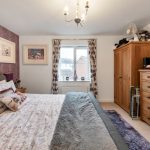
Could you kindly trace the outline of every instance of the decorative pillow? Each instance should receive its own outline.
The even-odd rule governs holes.
[[[23,93],[17,92],[19,93],[13,93],[8,96],[1,98],[4,99],[0,101],[3,102],[9,109],[10,107],[6,105],[4,101],[5,101],[5,98],[9,99],[8,98],[8,97],[12,99],[17,105],[18,103],[18,109],[20,105],[25,101],[26,97]],[[18,94],[19,94],[19,95],[18,96]],[[6,103],[7,103],[7,102],[6,101]]]
[[[20,92],[18,92],[14,93],[12,89],[7,89],[3,91],[1,91],[0,96],[0,113],[4,112],[7,108],[8,108],[13,111],[17,111],[18,110],[20,105],[24,102],[27,97],[26,95]]]
[[[12,86],[9,82],[4,83],[0,84],[0,93],[13,87]]]
[[[5,75],[4,75],[0,73],[0,81],[5,80],[6,80],[6,79]]]
[[[12,94],[8,97],[11,97],[14,101],[20,105],[21,105],[23,101],[22,100],[21,96],[15,93]]]
[[[21,97],[21,100],[22,102],[26,100],[27,96],[25,94],[18,91],[15,93]]]
[[[15,93],[16,89],[16,88],[13,81],[11,79],[11,81],[4,83],[0,84],[0,92],[1,92],[8,89],[12,88]]]
[[[8,107],[4,106],[6,105],[1,102],[0,103],[0,114],[4,112],[7,108]]]
[[[6,80],[2,80],[1,82],[0,80],[0,84],[6,83]]]
[[[13,111],[17,111],[19,106],[18,99],[13,98],[9,97],[2,97],[4,98],[0,99],[1,102],[6,105],[6,107]]]
[[[10,95],[14,93],[14,91],[10,88],[5,90],[4,90],[0,92],[0,98],[3,97],[9,96]]]
[[[16,88],[13,80],[9,81],[8,84],[10,84],[12,89],[13,89],[14,93],[16,90]]]

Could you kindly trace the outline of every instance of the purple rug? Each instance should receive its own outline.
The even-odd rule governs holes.
[[[107,112],[106,110],[106,115],[107,113],[112,122],[116,127],[119,132],[126,142],[128,144],[129,150],[150,150],[150,143],[142,136],[128,123],[123,119],[122,118],[116,111],[112,110],[108,110]]]

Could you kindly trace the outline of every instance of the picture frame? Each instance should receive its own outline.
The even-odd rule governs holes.
[[[30,64],[39,65],[48,64],[48,45],[24,45],[23,48],[23,63],[26,64]]]
[[[0,38],[0,63],[14,63],[15,65],[16,61],[16,44],[13,42],[5,39],[1,37]]]

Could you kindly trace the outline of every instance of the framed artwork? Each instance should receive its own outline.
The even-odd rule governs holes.
[[[23,63],[26,64],[48,64],[48,46],[46,45],[24,45],[23,48]]]
[[[3,63],[15,63],[16,61],[16,44],[15,43],[0,37],[0,62]]]

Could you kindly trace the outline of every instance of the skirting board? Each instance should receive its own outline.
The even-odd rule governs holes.
[[[101,102],[114,102],[114,99],[101,99],[97,98],[98,101]]]

